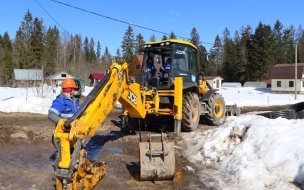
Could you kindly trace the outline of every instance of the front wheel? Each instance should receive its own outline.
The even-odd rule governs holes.
[[[225,118],[225,103],[224,99],[220,94],[216,93],[214,93],[210,98],[207,104],[207,109],[208,113],[207,117],[206,117],[209,123],[213,125],[218,125],[222,124]]]
[[[199,122],[200,116],[200,105],[199,98],[197,94],[192,92],[187,92],[183,97],[182,114],[182,118],[181,127],[182,131],[192,131],[196,130]]]

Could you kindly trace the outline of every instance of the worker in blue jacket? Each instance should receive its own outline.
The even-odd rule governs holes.
[[[154,66],[154,62],[152,57],[149,57],[147,60],[147,62],[146,71],[150,73],[151,74],[151,78],[153,78],[154,77],[156,72],[156,68]]]
[[[75,96],[79,95],[79,91],[78,87],[73,79],[65,79],[62,83],[62,90],[61,94],[57,96],[55,100],[53,102],[50,108],[49,107],[48,117],[50,120],[57,124],[60,119],[63,118],[71,118],[78,109],[79,107],[79,100],[80,99]]]
[[[170,70],[171,60],[171,58],[167,58],[165,62],[166,63],[162,63],[164,64],[160,67],[160,72],[162,72],[166,70],[168,70],[166,71]]]

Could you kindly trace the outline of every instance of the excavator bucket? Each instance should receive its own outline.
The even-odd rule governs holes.
[[[175,159],[174,142],[169,142],[165,141],[166,134],[162,133],[163,134],[152,134],[150,133],[147,135],[149,139],[148,142],[140,142],[139,147],[140,145],[140,158],[139,162],[140,170],[140,181],[149,180],[154,180],[152,181],[161,180],[171,180],[174,178],[175,170]],[[151,142],[152,137],[160,137],[162,142]]]

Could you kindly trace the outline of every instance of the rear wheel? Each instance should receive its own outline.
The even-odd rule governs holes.
[[[207,108],[208,114],[206,118],[210,124],[215,125],[219,125],[223,123],[225,118],[225,103],[224,99],[220,94],[216,93],[214,93],[210,98],[207,104]]]
[[[200,105],[199,98],[197,94],[192,92],[189,92],[185,94],[183,98],[182,113],[182,118],[181,127],[182,131],[192,131],[196,130],[199,122],[200,116]]]

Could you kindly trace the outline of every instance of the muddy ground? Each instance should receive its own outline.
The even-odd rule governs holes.
[[[0,162],[0,189],[23,190],[55,190],[52,178],[54,171],[52,165],[56,151],[51,142],[51,138],[55,127],[54,123],[48,120],[46,115],[27,113],[0,113],[0,143],[1,147]],[[188,171],[186,166],[195,167],[185,159],[179,149],[175,151],[176,164],[176,173],[173,180],[165,181],[139,181],[139,168],[138,164],[139,158],[139,133],[136,129],[129,133],[120,132],[122,124],[121,119],[122,110],[115,108],[110,114],[100,128],[94,137],[87,139],[87,146],[88,156],[97,160],[101,160],[107,163],[106,175],[94,189],[118,190],[133,189],[157,189],[159,190],[164,189],[168,190],[173,189],[208,189],[198,178],[192,171]],[[275,106],[266,108],[254,107],[242,108],[242,113],[257,111],[275,111],[284,109],[287,106]],[[183,147],[181,137],[173,137],[171,128],[169,128],[169,139],[175,142],[178,146]],[[202,124],[198,127],[209,129],[211,127]],[[143,129],[143,137],[149,132]]]

